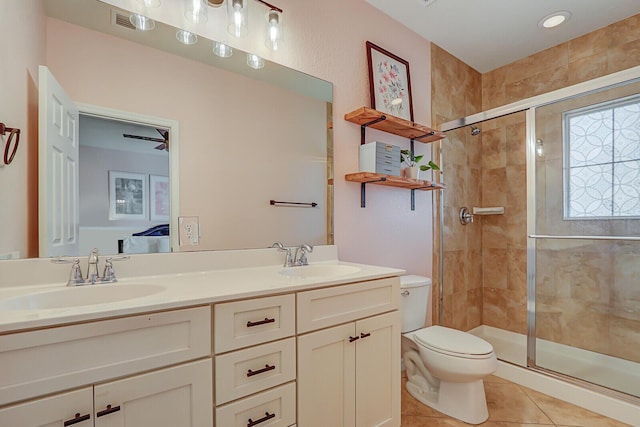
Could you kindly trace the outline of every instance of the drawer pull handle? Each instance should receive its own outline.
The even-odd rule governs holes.
[[[365,338],[370,336],[372,334],[370,333],[361,333],[360,336],[360,338]]]
[[[350,343],[355,341],[361,338],[358,336],[354,337],[350,336],[349,339],[349,341]]]
[[[96,413],[96,417],[100,417],[111,414],[112,413],[120,411],[120,406],[111,407],[113,406],[111,405],[107,405],[107,408],[104,410]]]
[[[265,318],[264,320],[256,321],[257,322],[248,321],[246,326],[248,327],[252,327],[275,322],[275,319],[273,318]]]
[[[66,421],[64,421],[64,427],[70,426],[90,419],[90,414],[88,414],[81,416],[80,413],[76,413],[74,418]]]
[[[250,368],[247,372],[246,376],[249,377],[260,374],[266,372],[276,369],[276,367],[275,365],[271,366],[267,364],[265,367],[255,371],[252,371]]]
[[[252,427],[276,417],[276,413],[270,414],[267,412],[265,412],[265,417],[258,419],[259,420],[252,421],[252,419],[248,419],[247,427]]]

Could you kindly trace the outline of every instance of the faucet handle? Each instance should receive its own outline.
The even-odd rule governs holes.
[[[295,265],[302,266],[308,265],[307,253],[312,253],[313,251],[313,246],[306,244],[301,244],[296,250],[296,255],[294,261]]]
[[[106,258],[105,262],[105,266],[102,279],[101,280],[102,282],[113,283],[118,282],[115,274],[115,270],[113,266],[113,261],[121,261],[128,260],[131,256],[121,256],[119,257],[110,257]]]
[[[271,248],[275,248],[279,250],[278,251],[282,252],[286,252],[286,254],[285,261],[283,266],[286,267],[290,267],[294,265],[294,259],[291,248],[286,247],[280,242],[276,242],[271,245]]]
[[[51,263],[58,264],[72,264],[71,270],[67,286],[76,286],[81,285],[85,283],[82,273],[80,265],[80,260],[77,258],[70,260],[62,258],[51,259]]]

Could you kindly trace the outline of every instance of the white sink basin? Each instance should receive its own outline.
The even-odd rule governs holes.
[[[23,310],[56,309],[110,303],[118,302],[153,295],[165,290],[165,287],[158,285],[139,285],[99,284],[64,288],[50,291],[26,295],[0,300],[0,310]]]
[[[292,277],[311,278],[327,278],[357,273],[362,270],[358,267],[346,265],[328,264],[319,264],[317,265],[312,265],[286,268],[279,271],[279,274]]]

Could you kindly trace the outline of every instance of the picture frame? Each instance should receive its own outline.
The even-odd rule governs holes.
[[[109,181],[109,220],[148,220],[148,179],[146,174],[135,173],[116,171],[108,171]]]
[[[168,176],[154,175],[150,175],[149,179],[150,185],[150,189],[149,193],[150,199],[150,221],[169,221],[170,215],[170,195],[169,180]]]
[[[370,89],[371,108],[387,114],[402,118],[414,122],[412,102],[409,63],[405,60],[378,46],[369,41],[366,41]]]

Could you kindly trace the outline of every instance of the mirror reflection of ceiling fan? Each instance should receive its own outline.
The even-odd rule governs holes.
[[[160,150],[169,151],[169,134],[168,130],[155,128],[156,130],[163,138],[157,138],[139,135],[127,134],[123,134],[123,137],[159,143],[160,144],[154,147],[156,150]]]

